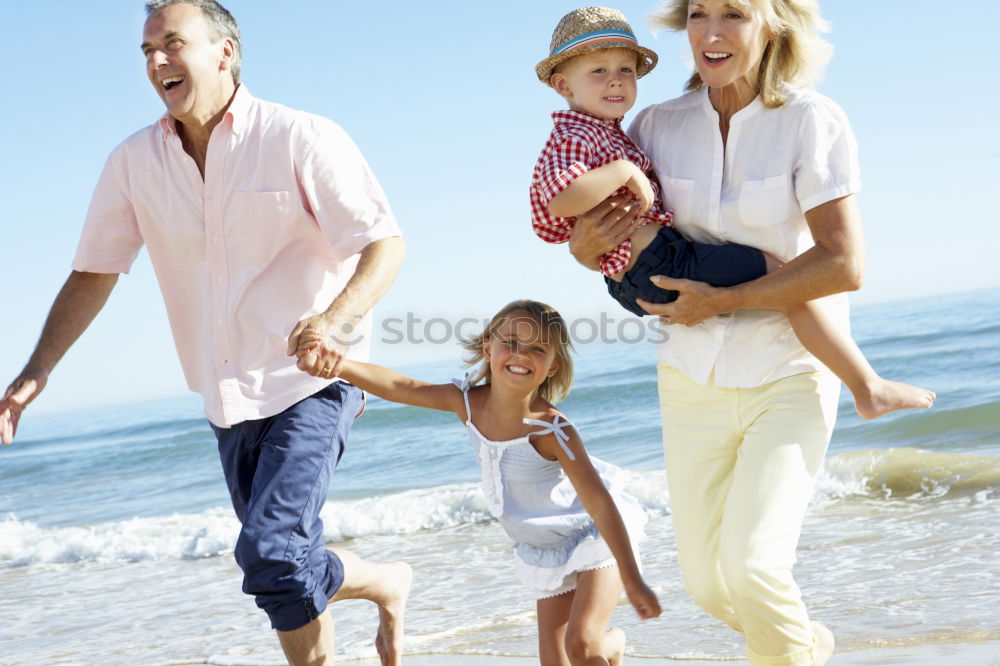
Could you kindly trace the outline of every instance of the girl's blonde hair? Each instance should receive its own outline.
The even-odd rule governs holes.
[[[818,0],[728,0],[733,4],[740,6],[760,16],[766,29],[772,37],[765,46],[758,72],[759,93],[765,106],[772,108],[780,107],[787,99],[786,84],[796,87],[812,87],[818,82],[832,54],[833,47],[822,38],[821,34],[829,31],[829,25],[821,16]],[[689,0],[665,0],[660,10],[651,17],[652,23],[677,31],[686,31]],[[686,91],[698,90],[704,85],[696,70],[686,84]]]
[[[517,300],[508,304],[495,314],[484,331],[470,340],[461,342],[462,347],[469,353],[464,359],[466,367],[476,366],[470,377],[470,383],[474,385],[484,381],[489,384],[492,379],[491,369],[483,354],[483,345],[487,344],[498,327],[513,314],[524,314],[530,317],[538,326],[539,339],[554,347],[557,366],[556,372],[542,383],[538,390],[540,398],[554,403],[564,399],[568,394],[573,378],[573,365],[571,355],[572,345],[566,323],[559,313],[549,305],[534,300]]]

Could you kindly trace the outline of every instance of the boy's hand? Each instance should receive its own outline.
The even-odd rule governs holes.
[[[640,214],[646,213],[653,205],[655,196],[648,178],[641,171],[638,167],[635,167],[633,176],[627,181],[626,186],[640,202],[641,206]]]
[[[640,619],[645,620],[657,617],[661,614],[661,608],[655,593],[642,581],[634,585],[626,587],[626,593],[629,600],[639,615]]]

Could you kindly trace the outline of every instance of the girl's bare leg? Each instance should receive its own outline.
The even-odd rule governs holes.
[[[565,638],[566,652],[572,666],[621,666],[625,641],[625,633],[619,628],[607,629],[611,614],[621,597],[623,587],[617,565],[579,573]]]
[[[570,662],[565,649],[565,637],[573,602],[575,590],[561,595],[538,600],[536,604],[540,662],[541,666],[570,666]]]

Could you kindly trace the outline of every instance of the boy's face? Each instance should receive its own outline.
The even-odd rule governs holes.
[[[635,104],[637,93],[637,53],[629,49],[614,48],[596,50],[573,58],[562,64],[551,78],[552,87],[566,99],[572,110],[585,112],[607,120],[614,120],[622,117]]]

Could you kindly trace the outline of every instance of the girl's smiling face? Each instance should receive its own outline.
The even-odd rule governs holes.
[[[492,383],[535,389],[558,371],[558,363],[555,358],[555,347],[550,338],[548,333],[532,315],[526,312],[512,312],[494,329],[483,345],[483,356],[490,365]]]

